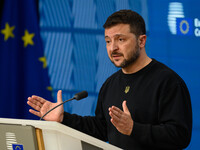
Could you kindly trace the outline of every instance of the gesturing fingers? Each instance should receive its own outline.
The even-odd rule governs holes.
[[[42,116],[40,112],[30,109],[29,112],[39,117],[41,117]]]
[[[111,121],[114,126],[118,129],[119,127],[119,130],[125,126],[128,122],[129,118],[130,119],[128,115],[118,108],[114,106],[113,105],[110,109],[109,107],[109,114],[111,117]]]
[[[32,95],[34,96],[30,97],[28,97],[28,99],[27,104],[33,108],[34,109],[38,111],[40,111],[40,110],[45,102],[47,101],[42,98],[37,96]]]
[[[120,109],[114,106],[113,105],[110,109],[109,107],[109,114],[114,121],[116,122],[120,121],[121,117],[122,117],[123,113]]]
[[[47,101],[41,97],[33,95],[31,98],[37,103],[39,104],[43,104]]]
[[[118,108],[114,106],[110,107],[109,110],[109,115],[111,116],[111,120],[112,124],[116,127],[117,130],[123,134],[128,135],[130,135],[132,131],[133,125],[133,121],[130,113],[126,105],[126,103],[124,100],[123,105],[123,110],[125,111],[123,111]]]

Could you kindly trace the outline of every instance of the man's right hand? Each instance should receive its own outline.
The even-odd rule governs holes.
[[[62,92],[60,89],[57,94],[57,103],[53,103],[44,99],[41,97],[34,95],[33,94],[30,98],[29,96],[28,99],[27,104],[33,108],[34,109],[30,109],[29,112],[39,117],[41,117],[47,112],[54,107],[61,103],[62,103]],[[61,122],[63,121],[64,111],[63,105],[55,109],[44,117],[43,119],[49,121],[54,121]]]

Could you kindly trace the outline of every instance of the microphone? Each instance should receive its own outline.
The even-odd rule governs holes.
[[[63,102],[54,107],[44,114],[40,119],[41,120],[49,113],[53,110],[67,102],[75,99],[78,100],[80,100],[87,97],[88,96],[88,92],[86,91],[81,91],[83,92],[76,93],[73,98],[71,98],[67,100],[66,100]]]
[[[74,97],[76,100],[80,100],[87,97],[88,96],[88,92],[86,91],[81,91],[83,92],[76,93],[74,96]]]

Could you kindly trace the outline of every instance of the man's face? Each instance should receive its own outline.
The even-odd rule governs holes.
[[[105,37],[107,52],[110,59],[113,64],[117,67],[125,68],[132,64],[136,61],[140,54],[140,48],[138,42],[135,35],[134,34],[130,32],[130,25],[126,24],[119,24],[112,27],[105,29]]]

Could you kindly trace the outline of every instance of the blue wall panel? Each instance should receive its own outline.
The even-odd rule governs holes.
[[[107,55],[104,38],[104,31],[102,27],[105,22],[107,17],[115,11],[122,9],[131,9],[136,11],[144,17],[146,23],[147,33],[147,42],[146,49],[149,56],[163,62],[177,72],[185,81],[188,86],[191,96],[192,102],[194,123],[192,140],[190,146],[186,149],[200,149],[200,147],[197,141],[200,137],[200,103],[199,99],[200,83],[200,60],[199,62],[200,53],[199,49],[200,43],[200,37],[196,37],[192,31],[192,35],[179,35],[179,26],[176,19],[187,18],[193,19],[197,17],[200,21],[200,12],[199,8],[200,4],[199,0],[179,0],[175,1],[169,0],[153,0],[149,1],[145,0],[40,0],[40,20],[41,34],[43,41],[49,69],[49,74],[51,78],[51,83],[55,100],[57,91],[62,88],[63,92],[63,99],[67,99],[71,97],[77,92],[84,90],[89,91],[89,96],[85,100],[79,101],[74,101],[67,103],[64,107],[67,112],[83,115],[94,115],[99,89],[105,80],[114,72],[118,70],[110,61]],[[195,28],[191,23],[190,29]]]

